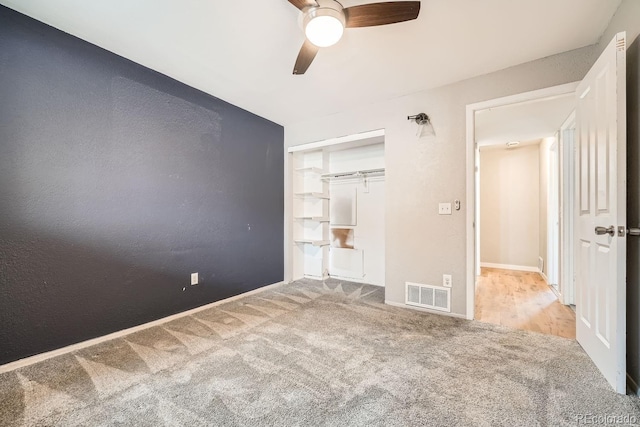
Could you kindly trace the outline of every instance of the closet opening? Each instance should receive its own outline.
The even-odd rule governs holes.
[[[296,146],[289,149],[292,168],[292,252],[292,280],[307,278],[321,280],[332,278],[359,283],[384,286],[385,282],[385,169],[384,130],[367,133]]]

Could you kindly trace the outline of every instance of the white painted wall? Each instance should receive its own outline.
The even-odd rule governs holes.
[[[354,171],[359,170],[385,168],[385,143],[379,143],[377,144],[367,145],[359,147],[340,150],[331,151],[329,155],[329,168],[331,173],[337,173]]]
[[[480,150],[480,195],[481,263],[486,263],[536,268],[538,263],[540,210],[539,183],[539,145],[528,145],[509,149],[503,146],[496,148],[488,148]]]
[[[444,273],[452,274],[453,283],[451,308],[453,314],[466,315],[466,206],[449,216],[438,216],[438,202],[466,199],[466,105],[481,101],[580,80],[596,59],[596,49],[592,46],[539,60],[451,85],[353,109],[326,117],[315,117],[309,121],[285,127],[285,146],[290,146],[377,129],[385,129],[386,200],[385,217],[386,262],[385,271],[386,300],[404,304],[406,281],[440,285]],[[416,124],[407,120],[406,115],[425,112],[431,116],[437,136],[419,139],[415,137]],[[290,194],[290,180],[285,180],[285,194]],[[290,265],[285,265],[285,272],[289,278]],[[290,160],[287,155],[285,168]]]
[[[598,53],[602,52],[604,49],[618,32],[622,31],[626,32],[628,47],[640,34],[640,1],[636,0],[623,0],[611,20],[600,39],[597,46]]]
[[[406,281],[439,285],[445,272],[453,275],[452,314],[466,315],[466,206],[449,216],[440,216],[437,212],[438,202],[466,199],[466,105],[481,101],[580,80],[597,58],[595,45],[531,62],[504,70],[435,89],[427,90],[387,101],[363,106],[344,112],[325,117],[315,117],[306,122],[285,126],[285,146],[290,146],[377,129],[385,129],[386,203],[385,215],[386,263],[385,271],[386,299],[391,302],[404,303]],[[431,116],[437,136],[419,139],[415,136],[416,124],[407,120],[406,116],[424,111]],[[288,278],[290,266],[286,265],[284,270]],[[290,194],[288,179],[285,194]]]
[[[354,249],[361,249],[364,253],[364,277],[359,281],[384,287],[385,281],[385,177],[375,177],[368,180],[368,192],[362,180],[333,181],[330,185],[330,191],[334,193],[336,188],[354,188],[357,192],[357,226],[343,228],[354,228]],[[331,152],[329,162],[330,172],[335,173],[381,168],[385,168],[384,157],[384,144],[366,146]]]
[[[452,313],[466,316],[466,206],[450,217],[437,216],[437,203],[444,200],[465,199],[467,191],[473,192],[473,188],[466,189],[466,105],[496,98],[581,80],[616,32],[626,30],[629,41],[635,40],[640,32],[640,0],[623,0],[598,44],[548,57],[442,87],[430,89],[385,101],[358,106],[346,111],[323,117],[314,116],[305,121],[285,126],[285,147],[378,129],[385,129],[386,197],[385,221],[386,249],[386,299],[391,302],[404,303],[404,281],[441,284],[443,272],[453,273],[452,302]],[[418,140],[415,136],[415,125],[406,120],[406,115],[426,112],[432,117],[437,137]],[[289,242],[291,234],[290,207],[291,197],[285,197],[285,242]],[[285,278],[291,278],[290,247],[285,243]],[[291,194],[290,187],[291,173],[285,172],[285,195]],[[290,160],[287,156],[284,163],[286,172]]]

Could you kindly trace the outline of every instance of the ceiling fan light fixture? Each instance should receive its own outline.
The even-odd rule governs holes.
[[[319,8],[310,10],[304,18],[304,28],[307,39],[317,47],[327,47],[336,44],[341,38],[343,34],[345,26],[345,15],[340,11],[329,8]]]
[[[417,19],[420,11],[420,1],[391,1],[363,4],[344,8],[340,2],[335,0],[287,0],[299,10],[299,23],[306,36],[303,44],[298,54],[293,70],[293,75],[301,75],[305,73],[321,48],[334,45],[340,40],[346,28],[372,27],[409,21]]]

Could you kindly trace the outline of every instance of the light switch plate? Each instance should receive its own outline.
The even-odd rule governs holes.
[[[191,285],[197,285],[199,282],[198,275],[197,271],[196,273],[191,273]]]
[[[452,207],[451,203],[440,203],[439,206],[439,215],[451,215],[452,213]]]

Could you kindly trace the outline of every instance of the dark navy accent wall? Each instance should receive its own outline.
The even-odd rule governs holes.
[[[8,9],[0,5],[0,364],[130,327],[283,280],[283,127]],[[202,284],[190,287],[191,272],[199,272]]]

